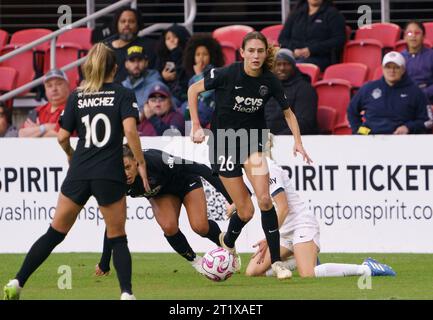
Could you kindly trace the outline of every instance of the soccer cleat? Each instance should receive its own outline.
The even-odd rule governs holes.
[[[197,255],[193,261],[191,261],[191,264],[192,266],[199,274],[204,275],[206,274],[203,269],[202,266],[202,257]]]
[[[370,258],[365,259],[363,263],[362,264],[367,266],[370,268],[371,272],[371,276],[396,276],[396,272],[389,266],[385,264],[380,263],[377,261],[369,257]]]
[[[136,300],[136,297],[132,294],[126,293],[128,292],[123,292],[121,295],[120,300]]]
[[[289,279],[292,277],[292,273],[281,261],[277,261],[272,264],[272,269],[277,278],[281,280],[285,279]]]
[[[232,253],[235,259],[235,272],[238,273],[240,272],[241,268],[241,259],[239,255],[238,255],[235,247],[231,248],[226,245],[224,241],[225,232],[221,232],[219,236],[219,240],[222,248],[223,248]]]
[[[4,287],[4,300],[19,300],[20,296],[21,289],[22,289],[19,285],[19,284],[18,280],[14,279],[12,280],[10,280],[8,284]]]
[[[293,255],[289,257],[286,260],[282,261],[283,265],[288,269],[291,271],[293,271],[295,270],[297,266],[296,261],[294,256]]]

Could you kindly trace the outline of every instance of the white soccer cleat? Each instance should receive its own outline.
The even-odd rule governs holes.
[[[281,280],[285,279],[289,279],[292,277],[292,273],[281,261],[277,261],[272,264],[272,269],[277,278]]]
[[[121,295],[120,300],[136,300],[136,297],[132,294],[126,293],[128,292],[123,292]]]
[[[190,262],[192,266],[199,274],[204,275],[205,275],[205,273],[202,267],[202,257],[197,255],[194,260]]]
[[[293,271],[295,270],[297,266],[296,261],[294,256],[292,255],[287,259],[283,261],[282,262],[285,267],[291,271]]]
[[[239,255],[238,255],[235,247],[231,248],[226,245],[224,241],[225,232],[221,232],[219,236],[219,240],[222,248],[223,248],[232,253],[235,259],[235,272],[238,273],[240,272],[241,268],[241,259]]]
[[[6,286],[4,288],[4,300],[19,300],[22,287],[19,286],[19,283],[17,279],[12,279],[14,280],[10,280]]]

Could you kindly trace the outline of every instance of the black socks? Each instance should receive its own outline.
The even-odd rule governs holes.
[[[125,292],[132,294],[131,276],[132,272],[132,266],[131,255],[127,243],[127,236],[126,235],[117,237],[108,239],[108,245],[112,248],[113,258],[113,263],[116,270],[122,293]]]
[[[23,287],[28,279],[31,275],[47,258],[57,245],[63,241],[66,235],[57,231],[50,226],[45,234],[38,239],[33,245],[26,256],[21,268],[17,274],[16,278],[19,282],[20,286]]]
[[[189,261],[193,261],[195,259],[196,255],[195,253],[190,246],[186,238],[183,233],[179,230],[178,231],[175,235],[171,236],[164,235],[171,246],[175,251]]]
[[[264,231],[269,248],[271,257],[271,262],[273,263],[281,260],[280,255],[280,238],[277,215],[274,206],[270,210],[266,211],[261,211],[261,215],[262,227]]]
[[[247,222],[242,221],[238,215],[236,211],[231,217],[230,219],[228,228],[224,238],[224,242],[228,247],[233,248],[235,244],[235,242],[239,236],[241,232],[243,227],[245,226]]]

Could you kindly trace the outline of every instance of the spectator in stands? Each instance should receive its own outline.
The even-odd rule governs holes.
[[[52,137],[56,136],[59,129],[58,120],[64,108],[70,92],[68,79],[66,75],[62,70],[54,69],[48,72],[44,77],[44,84],[46,95],[48,102],[44,105],[38,107],[31,111],[30,112],[28,117],[23,126],[19,131],[19,137]]]
[[[422,23],[415,21],[411,21],[406,26],[404,30],[404,38],[407,44],[407,50],[403,50],[402,54],[406,61],[406,69],[409,76],[419,87],[426,95],[431,104],[433,104],[433,50],[425,47],[424,44],[425,28]]]
[[[380,80],[369,82],[360,88],[358,92],[352,99],[348,108],[348,117],[353,133],[364,134],[400,134],[425,133],[425,126],[428,121],[426,105],[428,105],[427,99],[422,91],[414,83],[409,77],[405,71],[405,59],[400,53],[393,51],[385,55],[382,62],[383,76]]]
[[[138,45],[144,47],[149,60],[149,69],[154,67],[156,58],[155,53],[155,41],[147,37],[138,37],[138,32],[143,29],[143,23],[141,14],[138,10],[127,7],[121,7],[116,13],[113,20],[113,29],[118,31],[115,35],[106,40],[106,44],[113,49],[116,55],[116,60],[118,67],[114,82],[120,83],[127,78],[127,71],[125,66],[125,62],[127,54],[127,51],[129,47]]]
[[[143,121],[138,126],[138,131],[141,136],[160,136],[169,134],[176,135],[184,135],[185,127],[184,119],[181,114],[175,111],[175,108],[172,102],[172,97],[168,87],[163,82],[158,82],[151,86],[151,88],[145,93],[144,117]]]
[[[141,121],[143,118],[143,109],[145,101],[144,95],[146,91],[153,83],[162,81],[161,77],[158,71],[152,69],[148,69],[149,60],[144,47],[140,46],[130,46],[127,51],[127,55],[125,63],[125,67],[128,73],[127,78],[121,84],[125,87],[134,90],[137,102],[139,107],[140,117]]]
[[[204,73],[209,71],[212,67],[222,67],[224,64],[224,58],[220,44],[215,39],[208,35],[202,35],[198,34],[191,37],[187,43],[186,46],[183,59],[183,64],[187,77],[189,78],[188,87],[200,80],[204,78]],[[210,122],[215,106],[215,101],[214,90],[210,90],[201,93],[198,98],[198,108],[200,123],[202,127],[206,127]],[[182,105],[179,111],[184,115],[185,120],[190,120],[189,110],[187,100]]]
[[[331,0],[299,0],[294,11],[289,15],[279,36],[279,42],[283,48],[287,48],[293,51],[297,62],[312,63],[318,66],[323,71],[330,65],[337,62],[338,56],[342,50],[346,39],[345,30],[345,20],[343,16],[333,5]]]
[[[283,47],[277,52],[274,72],[281,82],[290,105],[292,107],[298,121],[300,131],[302,135],[317,134],[318,130],[317,125],[317,110],[318,98],[315,89],[311,86],[310,77],[299,70],[296,66],[296,62],[292,51]],[[292,133],[288,126],[283,113],[276,100],[272,97],[265,107],[265,116],[268,127],[273,134],[278,135],[291,135]]]
[[[161,73],[164,83],[168,86],[174,98],[176,106],[180,106],[183,102],[187,100],[188,78],[182,65],[183,52],[186,44],[191,35],[186,28],[179,25],[175,24],[164,31],[159,41],[158,50],[157,70]]]
[[[12,119],[11,110],[4,105],[0,103],[0,138],[5,137],[5,138],[14,137],[18,137],[18,131],[16,127],[12,125]]]

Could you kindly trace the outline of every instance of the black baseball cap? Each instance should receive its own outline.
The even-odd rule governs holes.
[[[146,59],[148,58],[146,53],[144,47],[136,45],[132,46],[127,49],[127,55],[126,59],[129,60],[137,57],[139,58]]]

